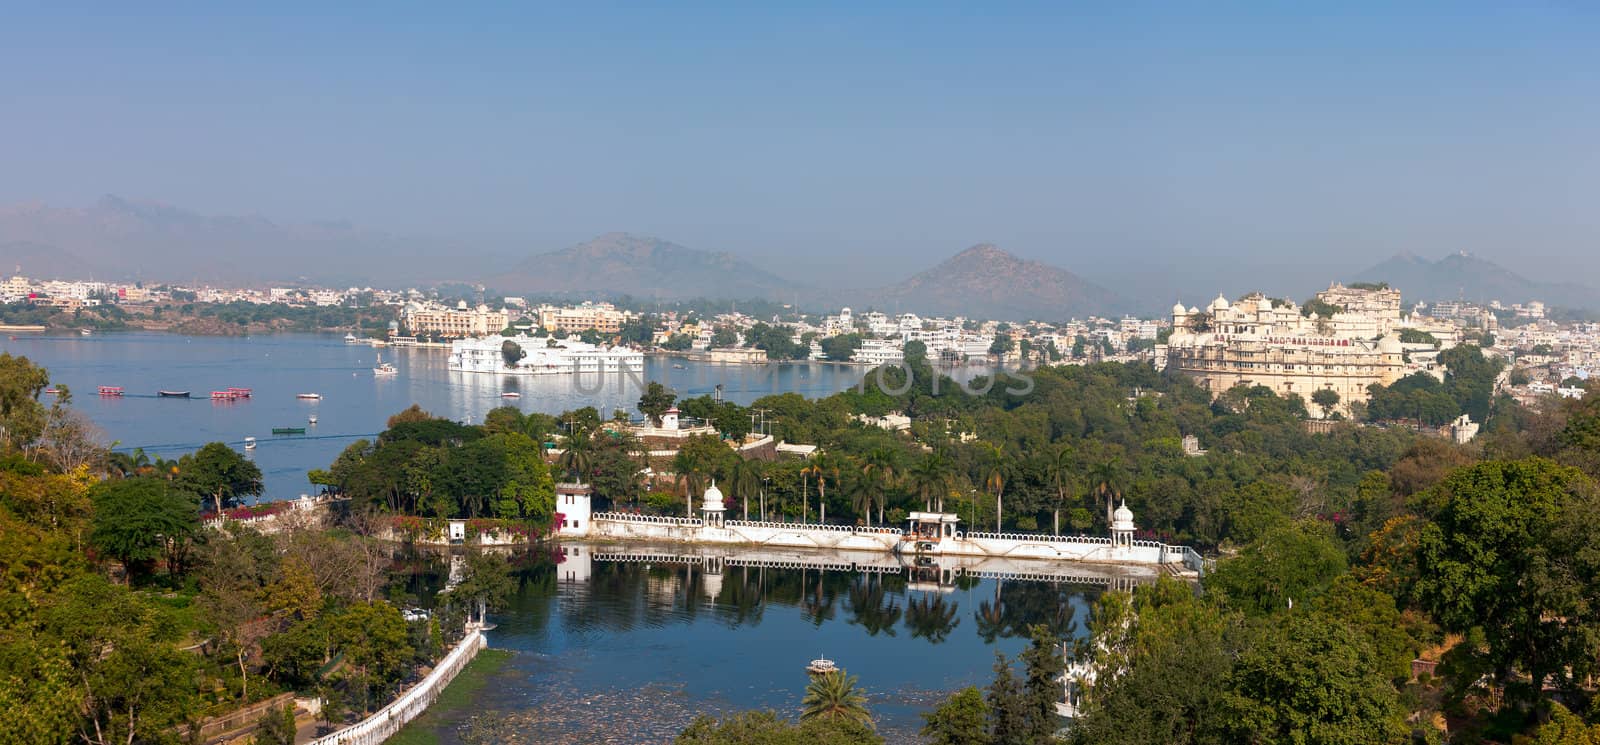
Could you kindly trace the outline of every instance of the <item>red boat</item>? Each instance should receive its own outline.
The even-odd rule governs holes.
[[[119,386],[98,386],[98,394],[102,396],[115,396],[119,397],[124,395],[124,389]]]
[[[237,398],[250,398],[252,394],[252,389],[239,387],[230,387],[226,390]]]
[[[212,400],[235,400],[238,396],[230,391],[212,391],[210,395]]]

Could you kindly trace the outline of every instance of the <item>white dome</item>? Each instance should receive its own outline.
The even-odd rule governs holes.
[[[1377,349],[1380,354],[1401,354],[1404,348],[1396,335],[1387,335],[1378,341]]]
[[[724,511],[723,494],[713,482],[705,491],[701,507],[702,511]]]
[[[1173,315],[1183,315],[1187,313],[1186,309],[1184,307],[1181,303],[1175,303],[1171,311]]]
[[[1195,314],[1199,312],[1199,308],[1191,306],[1187,312],[1190,314]]]
[[[1135,530],[1133,518],[1133,513],[1127,508],[1124,500],[1120,506],[1114,511],[1113,516],[1112,531],[1131,531]]]
[[[1230,305],[1226,298],[1220,293],[1218,296],[1210,305],[1210,309],[1214,311],[1220,311],[1229,309]]]
[[[1264,296],[1258,300],[1257,307],[1259,312],[1268,313],[1273,310],[1272,301],[1268,298]]]

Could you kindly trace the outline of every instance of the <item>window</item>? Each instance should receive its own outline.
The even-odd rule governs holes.
[[[564,519],[562,523],[562,527],[564,528],[568,527],[568,521]]]

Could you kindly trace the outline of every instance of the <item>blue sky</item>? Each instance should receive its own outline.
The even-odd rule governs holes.
[[[1546,278],[1600,270],[1600,14],[1591,3],[1275,3],[807,4],[786,9],[759,3],[363,4],[331,9],[323,3],[77,5],[61,1],[0,8],[0,202],[32,200],[77,207],[107,192],[218,214],[260,214],[287,221],[347,220],[365,228],[454,239],[516,253],[554,249],[612,229],[654,234],[697,248],[733,251],[779,269],[858,284],[899,277],[969,245],[984,241],[1112,283],[1164,282],[1199,298],[1240,270],[1281,283],[1321,283],[1406,249],[1430,257],[1466,249]]]

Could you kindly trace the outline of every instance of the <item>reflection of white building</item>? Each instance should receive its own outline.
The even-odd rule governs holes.
[[[451,371],[497,373],[515,375],[535,375],[577,373],[642,373],[644,368],[643,353],[622,348],[598,346],[571,339],[559,340],[530,337],[508,337],[494,335],[478,338],[452,341],[448,366]],[[507,341],[515,344],[522,354],[521,358],[508,364],[506,359]]]

